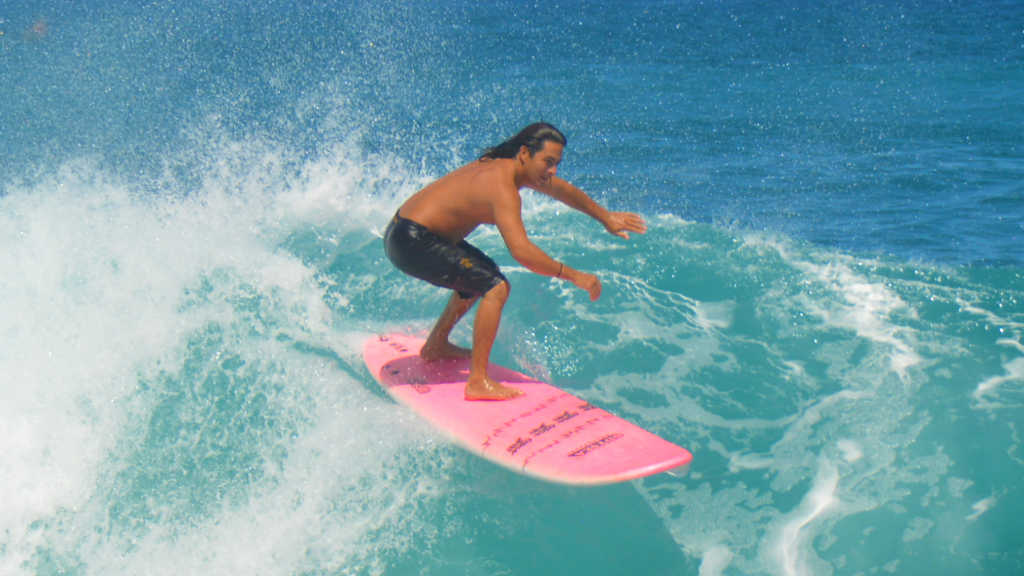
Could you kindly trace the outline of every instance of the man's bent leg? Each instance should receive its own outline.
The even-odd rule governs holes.
[[[486,372],[492,347],[496,337],[503,307],[509,295],[509,286],[507,282],[501,282],[486,293],[481,300],[474,324],[471,368],[464,395],[467,400],[503,400],[516,397],[522,394],[520,390],[502,385],[489,379]]]
[[[468,358],[471,354],[470,350],[456,346],[449,341],[449,337],[452,330],[457,323],[473,305],[479,297],[461,298],[458,292],[454,291],[445,308],[428,337],[420,353],[421,357],[428,361],[432,361],[447,358]]]

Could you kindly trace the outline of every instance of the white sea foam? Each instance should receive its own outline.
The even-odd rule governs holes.
[[[1024,382],[1024,357],[1017,357],[1005,363],[1003,367],[1005,371],[1004,374],[987,378],[979,383],[976,388],[974,394],[975,399],[979,400],[986,396],[994,393],[1000,386],[1010,382]]]
[[[699,576],[720,576],[729,565],[732,559],[733,555],[727,546],[720,545],[716,545],[707,550],[704,554],[702,558],[699,570]]]
[[[116,533],[87,547],[83,558],[96,574],[289,574],[315,570],[361,570],[377,574],[385,568],[379,553],[383,550],[399,551],[416,546],[417,539],[434,528],[421,525],[424,509],[439,497],[444,476],[442,468],[418,469],[427,460],[411,461],[409,452],[410,438],[430,439],[432,433],[419,422],[393,404],[373,402],[352,394],[354,384],[327,363],[295,359],[308,364],[304,369],[293,365],[288,374],[314,389],[318,402],[313,426],[302,433],[291,447],[283,468],[274,475],[273,481],[254,486],[246,502],[233,505],[227,503],[205,519],[185,525],[155,522],[131,545],[124,540],[135,536]],[[365,431],[377,429],[386,421],[389,434],[370,437]],[[435,466],[445,459],[434,457]]]
[[[1024,323],[999,316],[991,311],[969,302],[963,298],[957,298],[957,303],[963,311],[984,318],[984,320],[993,326],[1019,334],[1024,331]],[[1001,339],[998,341],[1002,344],[1015,346],[1024,353],[1024,344],[1016,340]]]
[[[996,506],[998,499],[994,496],[990,496],[974,503],[972,506],[973,513],[964,517],[968,522],[972,522],[976,520],[981,516]]]
[[[132,201],[119,183],[109,182],[85,163],[69,165],[33,190],[14,191],[0,199],[4,249],[0,251],[0,266],[6,271],[0,283],[0,334],[5,335],[0,354],[0,372],[4,378],[0,415],[6,434],[0,436],[5,467],[0,492],[24,496],[5,500],[0,529],[9,538],[2,561],[13,570],[28,560],[36,537],[30,525],[61,510],[82,508],[107,453],[112,449],[129,413],[127,400],[135,390],[138,369],[166,357],[192,322],[180,316],[176,310],[183,280],[192,277],[189,268],[202,261],[181,238],[181,231],[169,225],[161,216]]]
[[[935,524],[934,521],[924,518],[916,518],[911,520],[908,526],[904,531],[902,537],[902,542],[914,542],[922,539],[931,531]]]
[[[889,345],[893,351],[890,358],[891,369],[905,379],[909,368],[919,363],[921,359],[904,337],[906,330],[891,323],[890,319],[893,313],[908,310],[906,303],[897,295],[882,284],[868,281],[856,273],[845,263],[835,261],[825,265],[802,263],[801,267],[815,275],[819,280],[837,290],[846,302],[847,306],[824,306],[819,303],[808,302],[808,307],[826,322],[855,331],[859,336],[881,344]]]
[[[785,242],[756,235],[749,235],[744,241],[758,247],[766,246],[774,250],[791,265],[805,273],[810,280],[809,288],[819,288],[837,294],[842,301],[806,296],[802,298],[803,308],[821,319],[827,324],[852,331],[860,337],[890,347],[889,367],[904,380],[908,378],[907,370],[921,362],[921,358],[911,343],[913,339],[913,331],[894,322],[894,316],[901,314],[913,319],[917,314],[901,297],[882,283],[870,280],[853,270],[853,258],[837,253],[829,253],[825,262],[818,262],[816,257],[795,256]]]
[[[836,493],[840,477],[835,466],[826,461],[822,463],[811,489],[804,498],[797,510],[786,518],[779,530],[770,553],[776,559],[779,573],[789,576],[809,576],[816,573],[809,557],[813,554],[810,549],[810,538],[805,535],[803,531],[826,514],[838,502]]]
[[[995,343],[999,345],[1011,347],[1015,349],[1020,353],[1024,354],[1024,345],[1021,341],[1009,338],[1000,338]]]
[[[986,309],[968,302],[962,298],[958,298],[957,303],[963,311],[982,318],[990,325],[997,328],[1002,333],[1008,333],[1013,337],[1001,337],[996,340],[997,345],[1010,348],[1020,354],[1024,354],[1024,343],[1021,339],[1021,335],[1024,330],[1024,324],[998,315]],[[1007,383],[1016,382],[1024,382],[1024,356],[1016,356],[1003,362],[1004,373],[1000,375],[992,375],[978,383],[972,396],[982,406],[989,407],[993,406],[991,397],[997,395],[999,388]]]
[[[837,444],[845,461],[851,463],[858,461],[864,456],[863,450],[859,443],[849,440],[844,439],[839,441]]]
[[[166,182],[165,196],[152,196],[84,161],[70,163],[40,180],[7,188],[0,201],[0,379],[0,493],[18,496],[0,501],[0,574],[30,574],[41,553],[81,563],[86,573],[294,573],[350,560],[372,567],[375,549],[404,546],[417,532],[407,511],[431,500],[432,481],[398,472],[414,438],[430,438],[418,427],[404,434],[394,406],[369,393],[336,365],[292,351],[288,343],[296,339],[328,349],[352,339],[340,335],[324,289],[332,283],[279,246],[292,230],[324,226],[361,240],[377,220],[386,221],[387,202],[374,202],[358,187],[384,179],[414,181],[389,162],[312,164],[297,182],[283,178],[272,157],[254,167],[232,160],[229,146],[203,177],[202,191],[185,193]],[[111,526],[111,500],[136,497],[110,492],[151,418],[154,382],[180,372],[188,339],[210,323],[230,329],[241,321],[230,350],[251,366],[270,361],[286,367],[287,389],[314,397],[318,412],[304,416],[312,424],[288,449],[282,470],[268,476],[269,484],[252,486],[248,503],[239,507],[225,502],[223,509],[185,525],[153,519],[141,528]],[[347,299],[345,288],[359,278],[346,278],[334,301]],[[351,430],[369,431],[355,442]],[[375,440],[372,431],[389,431]],[[300,404],[280,409],[305,410]]]

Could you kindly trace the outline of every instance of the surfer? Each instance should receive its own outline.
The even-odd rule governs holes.
[[[449,358],[471,358],[471,367],[464,395],[467,400],[505,400],[521,395],[522,391],[490,380],[486,372],[504,305],[510,293],[510,284],[493,260],[464,239],[481,224],[496,225],[511,255],[523,266],[536,273],[566,280],[587,292],[593,302],[601,295],[601,282],[595,275],[571,268],[549,256],[529,240],[522,219],[520,189],[528,186],[596,219],[610,233],[627,239],[629,232],[644,233],[647,227],[642,217],[633,213],[608,211],[580,189],[556,176],[567,138],[551,124],[535,122],[499,145],[486,149],[478,159],[440,178],[408,198],[395,214],[384,234],[385,252],[394,265],[407,274],[454,291],[420,353],[426,362]],[[453,327],[479,299],[470,350],[456,346],[448,340]]]

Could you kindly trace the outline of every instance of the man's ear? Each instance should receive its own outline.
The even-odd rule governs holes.
[[[521,163],[525,163],[526,159],[532,156],[529,149],[526,145],[521,145],[518,153],[517,154],[517,158]]]

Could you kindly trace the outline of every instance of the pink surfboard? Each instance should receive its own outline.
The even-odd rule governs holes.
[[[690,452],[612,414],[551,385],[494,364],[489,365],[488,374],[493,380],[521,389],[525,394],[514,399],[494,402],[464,400],[464,387],[469,371],[469,360],[448,360],[426,363],[418,355],[425,340],[409,335],[392,334],[370,338],[364,345],[364,358],[370,371],[391,396],[412,409],[467,449],[497,463],[529,475],[566,484],[596,485],[625,481],[687,466],[692,458]]]

